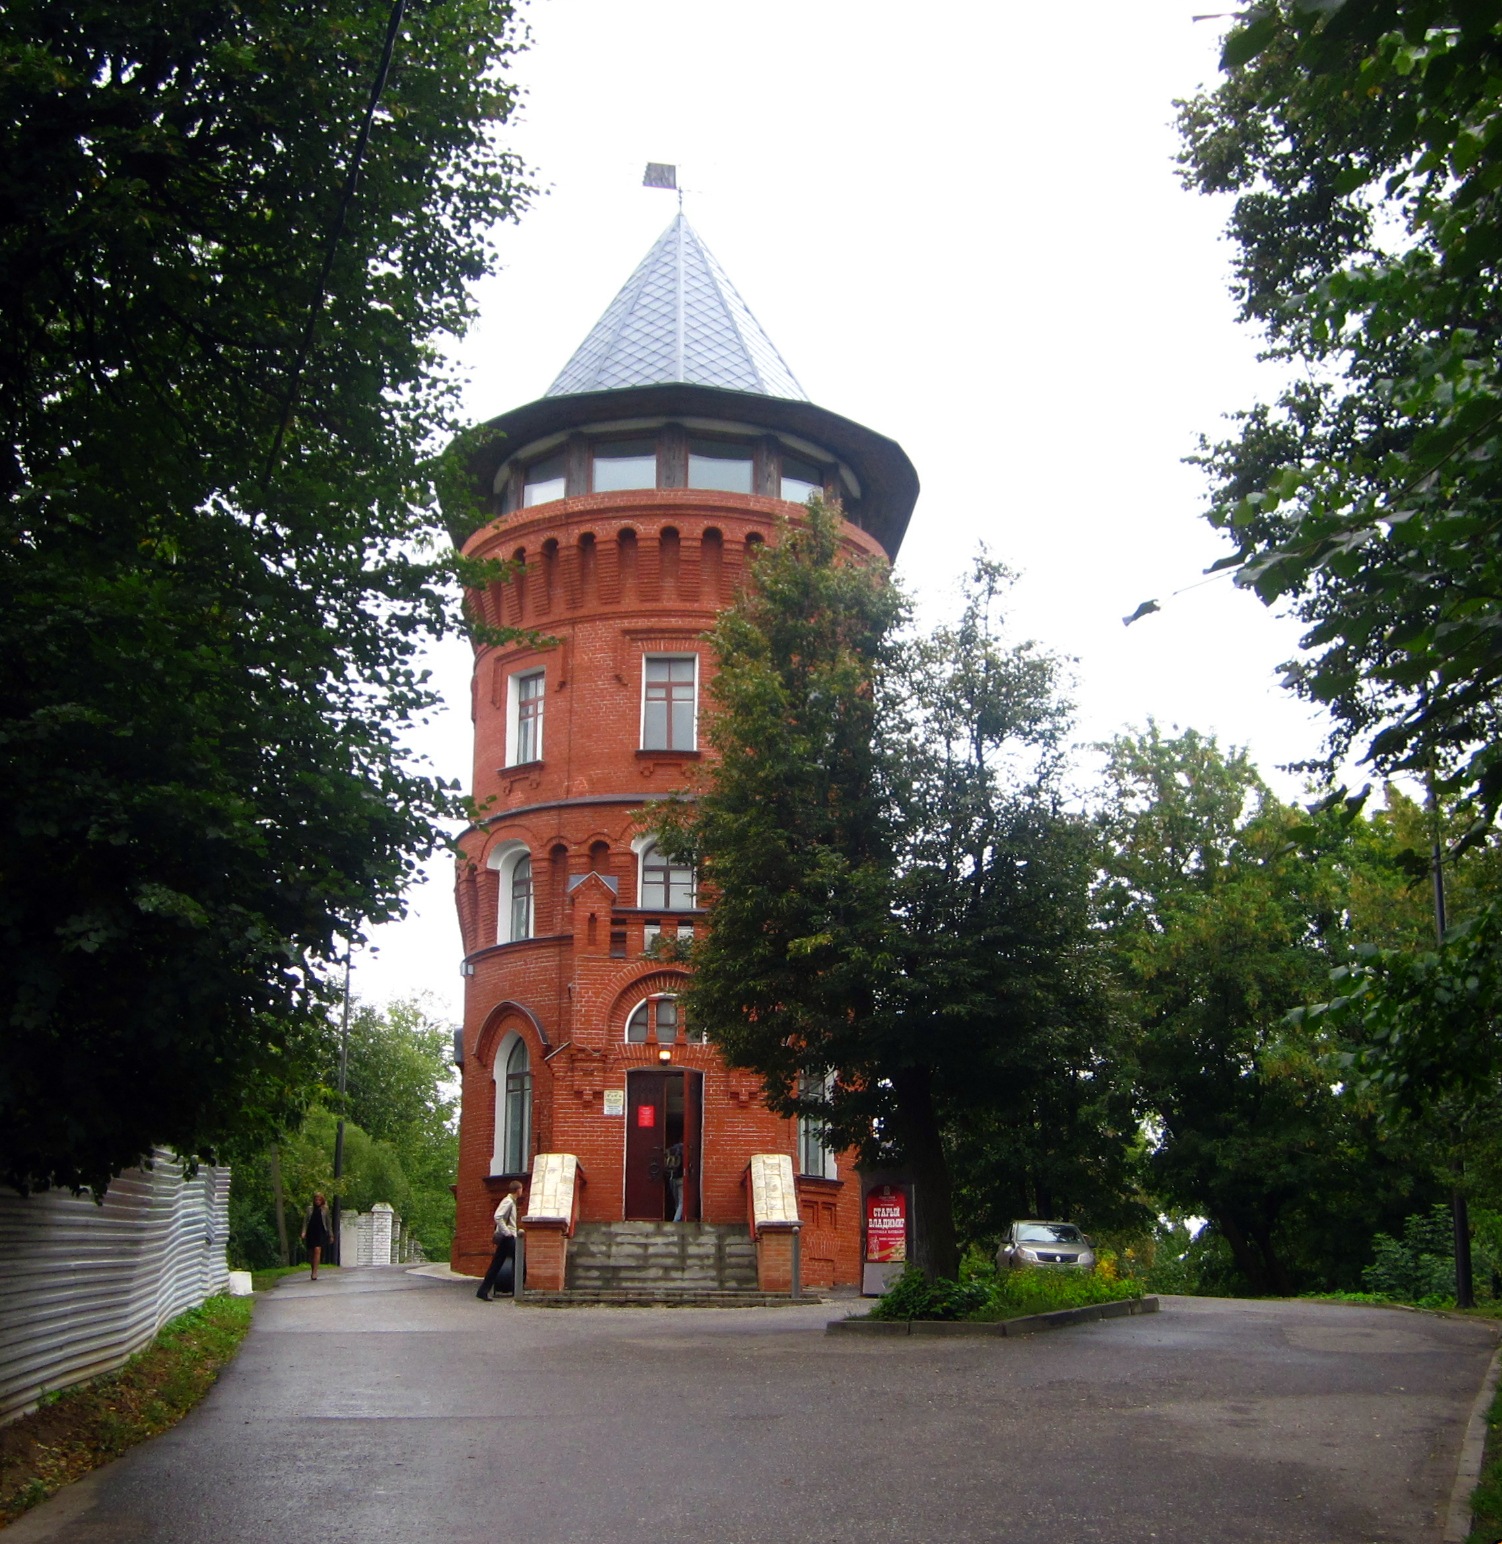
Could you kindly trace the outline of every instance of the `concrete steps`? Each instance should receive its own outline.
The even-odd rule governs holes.
[[[758,1291],[707,1291],[682,1288],[632,1289],[572,1289],[559,1292],[527,1291],[521,1301],[527,1307],[556,1307],[593,1306],[639,1307],[726,1308],[800,1306],[823,1300],[819,1293],[806,1293],[797,1300],[787,1294],[765,1293]]]
[[[682,1296],[686,1293],[714,1299],[725,1294],[763,1296],[758,1292],[755,1248],[744,1225],[631,1221],[581,1224],[570,1241],[566,1284],[569,1294],[590,1293],[599,1301]]]

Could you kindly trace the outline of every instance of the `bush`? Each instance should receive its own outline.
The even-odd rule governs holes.
[[[991,1285],[987,1310],[972,1316],[985,1319],[999,1319],[1140,1297],[1144,1295],[1143,1285],[1139,1281],[1119,1278],[1112,1265],[1106,1264],[1091,1270],[1074,1270],[1023,1269],[998,1273]]]
[[[1436,1307],[1453,1300],[1455,1284],[1453,1225],[1449,1208],[1441,1202],[1426,1213],[1415,1214],[1405,1221],[1402,1241],[1380,1233],[1373,1240],[1374,1262],[1361,1272],[1365,1289],[1390,1299]]]
[[[1143,1296],[1143,1287],[1139,1281],[1119,1279],[1110,1263],[1091,1271],[1037,1269],[998,1273],[992,1266],[966,1263],[959,1282],[941,1278],[930,1280],[914,1267],[905,1271],[873,1308],[869,1317],[887,1320],[958,1320],[991,1321]]]
[[[895,1320],[955,1320],[969,1317],[988,1303],[988,1292],[985,1284],[977,1281],[958,1282],[944,1278],[929,1279],[917,1267],[908,1267],[871,1310],[871,1318]]]

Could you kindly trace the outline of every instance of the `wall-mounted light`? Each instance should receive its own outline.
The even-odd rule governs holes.
[[[660,1049],[658,1052],[658,1058],[659,1062],[664,1063],[670,1062],[672,1057],[672,1052],[667,1049]]]

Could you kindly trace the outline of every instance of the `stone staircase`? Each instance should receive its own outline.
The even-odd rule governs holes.
[[[580,1224],[569,1244],[566,1291],[559,1293],[527,1292],[525,1301],[538,1307],[585,1303],[687,1306],[754,1306],[790,1303],[788,1294],[767,1294],[758,1290],[755,1248],[744,1225],[639,1221]]]

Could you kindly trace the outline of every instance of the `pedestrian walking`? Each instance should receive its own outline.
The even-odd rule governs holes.
[[[317,1281],[320,1261],[324,1252],[332,1243],[332,1227],[328,1217],[325,1196],[316,1192],[302,1229],[301,1238],[307,1250],[311,1264],[311,1280]]]
[[[518,1230],[518,1207],[523,1188],[521,1182],[513,1180],[494,1213],[494,1233],[495,1253],[476,1295],[482,1300],[489,1301],[496,1290],[507,1296],[513,1292],[516,1245]]]

